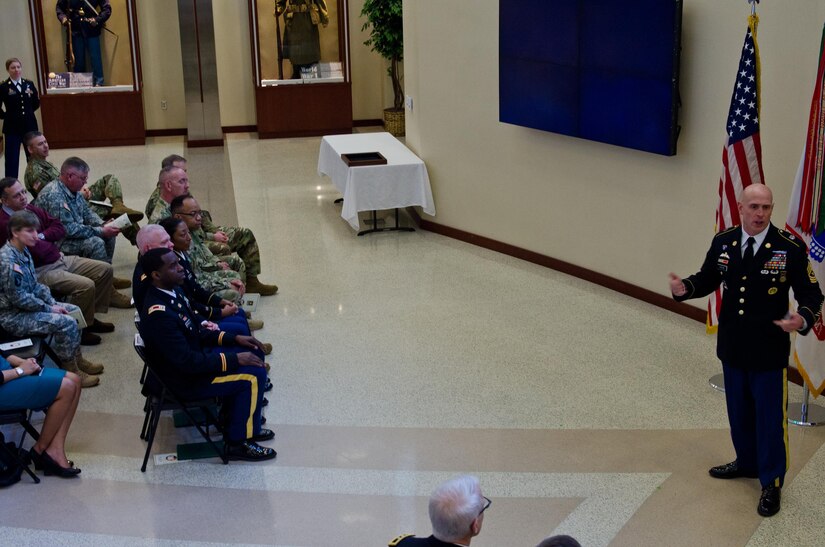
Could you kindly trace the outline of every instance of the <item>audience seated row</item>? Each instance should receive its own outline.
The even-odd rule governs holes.
[[[0,362],[4,380],[3,402],[18,407],[48,409],[44,431],[30,453],[38,469],[65,477],[80,473],[63,453],[66,434],[80,396],[80,388],[98,385],[104,366],[85,360],[79,346],[100,344],[100,333],[112,332],[116,326],[94,316],[108,312],[109,306],[131,307],[131,300],[114,288],[132,286],[130,281],[116,278],[111,264],[118,230],[108,223],[116,215],[127,214],[134,230],[128,239],[139,246],[140,258],[134,273],[134,295],[147,341],[145,350],[165,379],[186,395],[199,396],[202,391],[221,397],[228,422],[226,444],[228,458],[254,461],[275,458],[275,451],[256,444],[274,438],[274,432],[261,428],[264,393],[272,388],[264,358],[273,348],[251,336],[251,330],[263,327],[263,322],[249,319],[239,304],[247,287],[239,274],[226,274],[238,283],[223,283],[215,291],[201,285],[189,255],[191,238],[185,218],[195,218],[192,210],[182,209],[162,220],[164,225],[149,225],[140,230],[136,223],[143,215],[124,206],[119,181],[109,174],[87,188],[89,165],[80,158],[69,157],[58,170],[46,160],[49,145],[42,133],[33,132],[24,139],[31,156],[25,182],[37,199],[29,204],[26,188],[14,177],[0,180],[0,230],[6,243],[0,251],[0,325],[17,337],[48,335],[60,369],[47,368],[40,374],[43,363],[11,357]],[[212,226],[209,238],[243,273],[251,263],[251,286],[267,294],[275,294],[277,287],[259,283],[260,259],[254,235],[248,229]],[[246,261],[230,250],[234,247],[244,254]],[[81,317],[87,326],[81,329],[75,317]],[[14,390],[12,381],[25,378]],[[165,312],[165,299],[169,299],[169,314]],[[109,199],[110,205],[93,202]],[[18,399],[16,393],[31,393]],[[205,371],[214,376],[207,382]],[[175,174],[186,171],[175,166]]]

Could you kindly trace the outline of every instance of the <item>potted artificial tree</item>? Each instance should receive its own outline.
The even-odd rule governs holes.
[[[400,63],[403,58],[403,29],[402,0],[365,0],[361,13],[367,19],[361,30],[371,29],[369,37],[364,43],[390,62],[388,73],[392,82],[394,101],[393,107],[384,109],[384,123],[386,130],[395,136],[401,136],[405,134],[404,123],[403,90],[401,82]]]

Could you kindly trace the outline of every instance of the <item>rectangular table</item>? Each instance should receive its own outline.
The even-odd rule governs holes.
[[[342,216],[355,230],[359,230],[358,212],[390,209],[396,209],[396,221],[398,208],[410,206],[421,206],[425,214],[436,215],[428,174],[423,161],[388,132],[324,136],[321,141],[318,164],[318,174],[329,176],[335,186],[343,195]],[[340,155],[344,154],[378,151],[388,160],[386,165],[348,167]],[[374,225],[372,230],[365,230],[358,235],[375,230]]]

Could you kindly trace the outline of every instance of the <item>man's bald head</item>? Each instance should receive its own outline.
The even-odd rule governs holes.
[[[773,202],[772,190],[764,184],[752,184],[744,188],[740,196],[740,202],[745,203],[743,202],[751,200],[758,196],[766,197],[772,204]]]
[[[773,198],[771,190],[763,184],[752,184],[744,189],[741,193],[738,205],[742,228],[748,235],[753,236],[758,235],[767,228],[770,223],[771,216],[773,208]]]

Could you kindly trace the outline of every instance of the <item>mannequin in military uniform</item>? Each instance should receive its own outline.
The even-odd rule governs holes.
[[[285,23],[283,44],[283,57],[290,60],[293,68],[292,79],[301,79],[301,68],[305,68],[319,62],[321,58],[320,47],[320,40],[318,27],[319,23],[325,27],[329,24],[328,11],[325,0],[276,0],[275,15],[277,17],[283,14]]]
[[[5,66],[10,78],[0,83],[0,117],[3,121],[3,132],[5,139],[5,177],[18,178],[19,162],[19,153],[24,135],[30,131],[37,131],[38,125],[34,113],[39,107],[40,103],[38,93],[32,81],[22,78],[22,65],[19,59],[11,58],[6,61]],[[26,151],[27,161],[30,154]]]
[[[86,53],[88,52],[92,67],[94,86],[100,86],[104,84],[102,57],[100,45],[100,35],[104,25],[111,15],[111,8],[109,0],[57,0],[56,7],[56,14],[62,25],[66,26],[71,22],[72,44],[75,57],[75,63],[73,71],[77,73],[86,72]]]
[[[710,469],[708,474],[717,479],[758,478],[762,486],[762,494],[756,511],[763,516],[771,516],[780,510],[781,489],[788,466],[787,407],[787,369],[790,351],[790,332],[806,335],[819,318],[823,296],[808,259],[805,245],[792,235],[773,226],[770,221],[773,205],[772,191],[764,184],[752,184],[742,191],[738,206],[742,224],[715,235],[700,272],[683,279],[671,272],[669,285],[674,298],[679,301],[707,296],[722,284],[724,289],[717,339],[717,356],[723,364],[726,402],[736,460]],[[789,292],[792,288],[797,310],[789,312]]]

